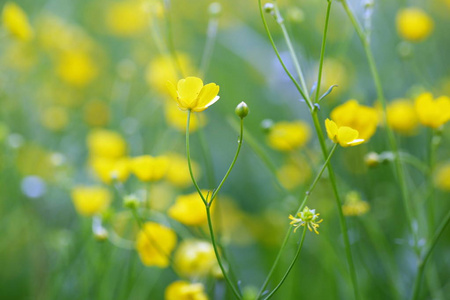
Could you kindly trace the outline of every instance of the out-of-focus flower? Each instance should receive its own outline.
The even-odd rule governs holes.
[[[72,194],[71,192],[73,202],[76,209],[79,214],[85,216],[91,216],[103,212],[109,205],[111,201],[112,196],[108,189],[102,187],[96,186],[77,186],[72,189]]]
[[[99,156],[95,156],[90,159],[90,164],[95,173],[104,183],[108,184],[115,180],[122,182],[126,181],[128,179],[130,171],[130,162],[128,158],[113,159]]]
[[[126,1],[113,2],[106,6],[106,10],[105,21],[107,28],[111,34],[122,37],[130,37],[138,35],[145,31],[145,29],[149,26],[150,16],[146,10],[143,1],[135,0],[124,0]]]
[[[203,85],[203,81],[197,77],[187,77],[187,78],[179,80],[176,87],[171,81],[167,81],[167,87],[172,98],[177,102],[178,106],[181,110],[190,110],[195,112],[199,112],[203,111],[220,99],[218,95],[219,90],[219,86],[214,83],[210,83],[206,85]]]
[[[358,131],[347,126],[339,126],[334,122],[332,120],[326,119],[325,124],[327,133],[329,138],[335,143],[339,143],[343,147],[355,146],[360,144],[364,142],[364,139],[358,139],[359,135]]]
[[[334,95],[338,95],[349,88],[349,85],[352,78],[352,71],[349,64],[345,64],[339,60],[334,58],[326,58],[323,63],[322,77],[321,90],[322,93],[326,92],[332,85],[337,85],[337,87],[333,89],[333,91],[327,98]]]
[[[204,286],[200,283],[190,283],[186,281],[175,281],[168,286],[165,291],[165,300],[208,300],[208,296],[204,293]]]
[[[142,181],[157,181],[163,178],[167,171],[169,166],[169,159],[165,156],[161,156],[153,157],[149,155],[144,155],[142,156],[136,157],[131,160],[131,169],[138,179]]]
[[[306,180],[310,177],[311,173],[310,167],[307,164],[303,159],[289,161],[281,166],[278,170],[277,173],[278,178],[285,188],[292,189],[300,185],[304,184]]]
[[[450,193],[450,163],[447,163],[442,165],[437,169],[435,177],[435,183],[438,188],[444,191],[449,191]]]
[[[183,188],[192,185],[192,181],[190,176],[188,164],[186,157],[175,153],[168,154],[168,157],[170,162],[168,170],[166,175],[166,179],[172,184],[178,187]],[[191,160],[191,164],[192,168],[195,178],[199,179],[200,173],[200,169],[197,163]]]
[[[87,144],[90,155],[95,156],[108,158],[115,159],[119,158],[125,155],[127,146],[125,141],[121,135],[116,132],[108,130],[102,129],[95,129],[88,134],[87,140]]]
[[[416,98],[415,103],[415,109],[421,124],[433,128],[437,128],[441,126],[450,120],[450,98],[446,96],[441,96],[433,100],[433,95],[430,93],[422,93]]]
[[[167,101],[165,105],[165,117],[168,124],[178,130],[184,132],[186,131],[187,119],[187,114],[179,109],[177,105],[172,101]],[[189,131],[194,132],[200,127],[204,126],[206,122],[206,116],[202,114],[195,114],[191,115]]]
[[[105,126],[109,122],[110,116],[110,110],[108,105],[103,101],[97,100],[93,100],[86,103],[83,109],[83,114],[85,122],[90,126],[95,127]]]
[[[403,134],[408,135],[414,134],[416,129],[418,125],[418,118],[413,104],[409,100],[403,99],[397,99],[390,103],[387,108],[387,122],[392,129],[398,132]]]
[[[320,234],[319,233],[316,229],[320,226],[318,225],[324,220],[318,220],[320,214],[316,214],[314,209],[310,209],[306,206],[302,211],[297,214],[298,218],[293,217],[295,216],[289,215],[289,219],[293,220],[289,223],[294,226],[294,233],[301,226],[307,226],[307,228],[311,231],[313,231],[313,229],[316,234]]]
[[[355,191],[352,191],[347,194],[345,198],[345,202],[342,206],[343,214],[346,216],[359,216],[364,214],[368,212],[370,208],[370,206],[368,202],[361,200],[359,193]]]
[[[176,190],[171,185],[166,182],[156,182],[158,183],[153,183],[151,188],[148,194],[148,198],[145,204],[151,209],[157,211],[165,213],[170,205],[172,204],[172,199],[174,199],[176,194]]]
[[[175,252],[174,257],[174,262],[175,268],[180,275],[190,278],[194,278],[203,277],[209,275],[216,266],[217,262],[212,244],[208,242],[199,240],[184,240],[179,246]]]
[[[24,11],[16,3],[12,2],[8,2],[3,6],[2,18],[3,24],[7,31],[15,38],[22,41],[28,41],[32,39],[34,34],[32,28],[29,23],[28,18]]]
[[[205,224],[207,220],[207,216],[204,204],[200,196],[197,192],[186,195],[181,195],[177,197],[175,203],[170,207],[168,211],[168,215],[172,218],[183,224],[190,226],[200,226]],[[207,191],[202,190],[202,195],[207,195]]]
[[[139,232],[136,239],[136,249],[138,252],[142,263],[147,266],[156,266],[162,268],[167,267],[170,261],[169,259],[174,248],[175,248],[177,240],[176,233],[171,229],[160,224],[152,222],[147,222]]]
[[[397,14],[396,20],[397,26],[397,30],[400,36],[405,39],[410,41],[417,42],[421,41],[427,38],[431,33],[433,29],[434,25],[433,21],[427,13],[421,9],[416,7],[411,7],[400,10]]]
[[[331,119],[336,123],[338,127],[346,126],[358,131],[360,139],[367,141],[372,137],[376,130],[379,120],[378,114],[375,108],[361,105],[355,100],[350,100],[345,103],[333,109],[331,113]]]
[[[81,88],[92,82],[96,78],[98,74],[98,67],[97,65],[89,54],[83,51],[76,50],[72,50],[66,51],[60,54],[57,59],[56,65],[57,73],[62,80],[67,83],[73,86]]]
[[[64,129],[67,125],[69,121],[69,115],[66,109],[62,107],[54,106],[44,109],[44,110],[41,115],[41,121],[43,126],[50,130],[56,131],[60,131]]]
[[[275,149],[281,151],[291,151],[299,148],[305,145],[308,141],[310,137],[311,133],[310,128],[308,124],[301,121],[295,121],[293,122],[280,122],[276,123],[270,128],[267,139],[270,146]]]

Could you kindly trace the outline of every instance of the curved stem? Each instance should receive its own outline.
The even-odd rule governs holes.
[[[274,289],[264,300],[266,300],[270,299],[281,286],[284,282],[298,259],[300,253],[303,245],[307,229],[306,226],[305,227],[302,234],[301,240],[296,253],[292,261],[284,275],[277,286]]]

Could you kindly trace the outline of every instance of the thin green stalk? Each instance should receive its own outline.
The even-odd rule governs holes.
[[[216,40],[219,22],[218,17],[215,15],[210,18],[210,19],[208,23],[207,32],[207,38],[200,66],[200,71],[199,73],[201,78],[205,77],[205,75],[209,66],[214,48],[215,40]]]
[[[441,223],[436,232],[433,239],[422,257],[423,257],[419,262],[418,266],[418,270],[414,284],[412,299],[415,300],[419,299],[420,289],[420,284],[422,279],[425,266],[435,247],[437,242],[444,232],[446,228],[450,223],[450,210],[444,219]]]
[[[171,54],[176,66],[175,70],[176,70],[177,74],[181,75],[181,77],[185,77],[185,74],[183,74],[183,69],[179,60],[174,43],[173,34],[172,24],[171,11],[171,7],[170,0],[166,0],[164,1],[165,7],[166,26],[167,28],[167,43]]]
[[[301,239],[301,240],[296,253],[292,261],[284,275],[277,286],[274,289],[264,300],[267,300],[271,298],[275,293],[282,285],[286,279],[290,272],[293,267],[298,259],[300,253],[303,245],[307,229],[305,225]]]
[[[308,199],[321,177],[327,166],[337,147],[337,144],[335,144],[328,156],[319,172],[316,176],[310,187],[306,192],[302,201],[299,207],[294,215],[296,215],[302,210]],[[281,258],[281,256],[287,244],[287,242],[292,232],[290,226],[285,235],[285,237],[279,250],[275,260],[262,286],[259,291],[257,299],[261,296],[268,284]]]
[[[207,178],[208,186],[209,189],[213,189],[215,185],[215,180],[214,169],[212,161],[211,152],[205,139],[203,128],[199,128],[198,133],[200,144],[203,152],[203,156],[205,164],[206,174]]]

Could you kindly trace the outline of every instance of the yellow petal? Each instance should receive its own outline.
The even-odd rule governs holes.
[[[203,87],[198,97],[198,101],[196,107],[192,110],[195,111],[202,111],[204,110],[213,104],[219,99],[218,94],[219,90],[219,86],[214,83],[209,83]]]
[[[203,87],[203,83],[201,79],[196,77],[187,77],[187,78],[179,80],[177,87],[179,104],[182,108],[193,109],[197,104],[197,99],[199,94]]]
[[[350,143],[357,139],[359,134],[358,131],[346,126],[343,126],[338,129],[338,131],[337,138],[339,143],[342,147],[346,147],[350,146],[349,142]]]
[[[338,132],[338,127],[335,122],[331,121],[333,120],[326,119],[325,122],[326,129],[328,136],[333,142],[337,143],[337,139],[336,136]]]

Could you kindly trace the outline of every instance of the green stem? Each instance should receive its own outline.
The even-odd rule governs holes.
[[[211,153],[207,143],[205,139],[203,128],[199,128],[198,133],[200,144],[203,152],[203,156],[205,164],[206,174],[208,183],[208,187],[209,189],[213,189],[215,185],[215,180],[214,169],[212,161]]]
[[[285,237],[279,250],[275,260],[262,286],[259,291],[257,299],[260,297],[264,290],[267,286],[281,258],[281,256],[287,244],[287,242],[292,232],[290,226],[285,235]],[[310,187],[305,194],[302,202],[294,215],[296,215],[302,210],[308,199],[326,168],[337,147],[337,144],[335,144],[329,154],[327,158],[319,172],[316,176]]]
[[[270,294],[265,297],[264,300],[266,300],[270,299],[281,286],[284,282],[295,264],[298,259],[300,253],[303,245],[307,229],[305,225],[301,239],[299,246],[298,245],[297,251],[292,261],[287,270],[282,278],[279,283]]]
[[[176,66],[175,71],[177,72],[178,76],[181,75],[181,77],[185,77],[185,74],[183,74],[183,69],[179,60],[174,43],[173,34],[171,12],[171,7],[170,0],[166,0],[164,1],[165,5],[165,14],[166,18],[167,34],[167,42],[169,49],[170,52],[172,56]]]
[[[214,17],[211,17],[208,23],[207,32],[207,39],[204,50],[200,66],[200,72],[199,74],[200,78],[206,77],[205,76],[206,72],[209,66],[211,59],[217,34],[218,27],[219,23],[217,16],[212,16]]]

